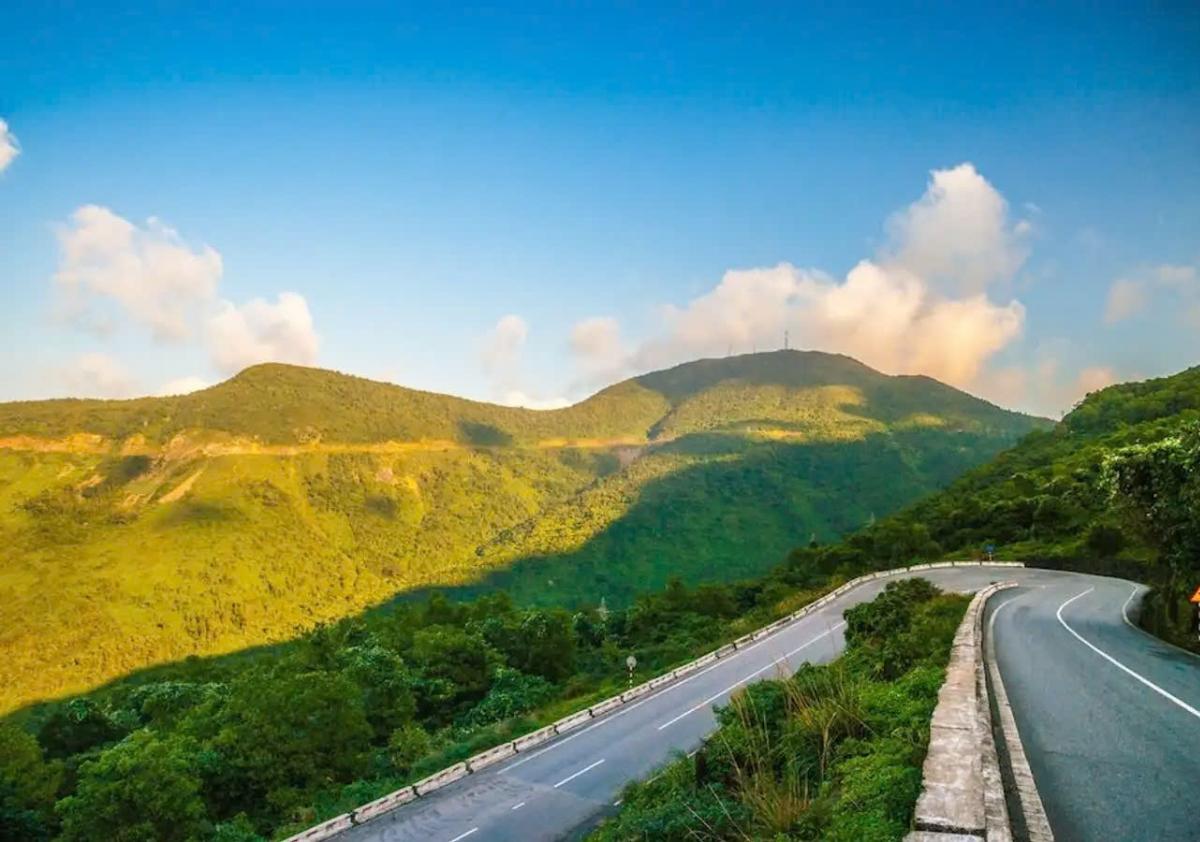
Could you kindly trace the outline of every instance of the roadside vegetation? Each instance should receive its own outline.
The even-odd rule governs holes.
[[[623,792],[621,810],[588,837],[589,842],[626,842],[630,840],[829,840],[839,842],[889,842],[901,839],[910,830],[911,818],[921,786],[921,770],[929,740],[929,727],[954,635],[970,598],[943,594],[924,579],[891,582],[879,597],[845,612],[847,649],[837,661],[823,666],[804,665],[793,677],[756,683],[738,692],[717,715],[719,727],[692,757],[680,756],[647,783],[634,783]]]
[[[290,643],[213,659],[192,659],[141,673],[87,695],[25,710],[0,725],[0,840],[250,840],[283,836],[365,802],[624,689],[630,679],[624,661],[634,653],[639,663],[633,681],[642,681],[807,604],[828,589],[828,581],[785,564],[766,576],[744,582],[687,587],[675,578],[660,592],[642,595],[622,609],[600,604],[578,611],[519,608],[503,593],[456,604],[437,594],[422,603],[404,603],[322,627]]]
[[[896,566],[914,558],[981,557],[990,544],[998,557],[1021,560],[1042,566],[1122,576],[1156,586],[1145,605],[1141,621],[1148,630],[1179,645],[1198,650],[1194,608],[1186,600],[1200,582],[1200,366],[1169,377],[1113,386],[1090,395],[1053,430],[1032,432],[1018,444],[938,492],[832,545],[794,550],[792,562],[826,572]]]

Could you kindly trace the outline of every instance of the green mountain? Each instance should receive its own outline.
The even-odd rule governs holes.
[[[836,545],[795,550],[791,561],[827,572],[904,563],[912,558],[977,557],[991,544],[999,557],[1024,560],[1047,566],[1119,575],[1159,586],[1147,605],[1143,624],[1159,635],[1194,648],[1193,611],[1185,600],[1200,579],[1200,506],[1200,367],[1194,367],[1172,376],[1112,386],[1088,396],[1054,428],[1031,433],[1017,445],[962,476],[943,491],[923,499]],[[1134,464],[1133,488],[1114,488],[1111,467],[1116,460]]]
[[[81,690],[143,666],[280,640],[404,593],[452,585],[474,591],[506,588],[521,602],[618,605],[678,574],[690,581],[728,580],[765,571],[799,541],[832,540],[943,485],[1045,422],[998,408],[925,377],[887,377],[846,357],[814,353],[779,352],[696,362],[619,383],[566,410],[538,411],[494,406],[318,370],[279,365],[256,366],[215,387],[186,396],[118,401],[62,400],[0,404],[0,538],[8,549],[0,576],[0,710]]]

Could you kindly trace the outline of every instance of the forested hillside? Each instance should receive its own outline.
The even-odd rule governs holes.
[[[966,474],[943,491],[922,500],[839,543],[819,548],[799,548],[792,561],[826,571],[860,569],[863,565],[885,567],[914,558],[978,556],[991,544],[1000,557],[1059,567],[1120,575],[1158,586],[1147,606],[1144,625],[1181,645],[1196,646],[1192,610],[1185,600],[1200,580],[1200,366],[1169,377],[1113,386],[1090,395],[1054,429],[1032,433],[1016,446]]]
[[[81,690],[142,666],[281,640],[401,594],[447,585],[482,592],[505,586],[522,603],[619,606],[677,574],[691,581],[724,580],[761,573],[799,542],[829,541],[941,486],[1043,423],[998,408],[924,377],[887,377],[844,356],[779,352],[697,362],[619,383],[570,408],[545,412],[488,405],[323,371],[278,365],[257,366],[218,386],[186,396],[118,401],[51,401],[0,405],[0,537],[7,548],[0,587],[0,709]]]

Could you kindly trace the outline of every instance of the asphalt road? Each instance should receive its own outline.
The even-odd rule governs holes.
[[[1168,645],[1137,629],[1125,616],[1134,617],[1143,588],[1126,581],[1108,578],[1029,571],[1010,577],[1024,584],[989,601],[987,622],[992,625],[996,656],[1026,753],[1057,842],[1181,842],[1200,840],[1200,658]]]
[[[806,661],[821,663],[834,659],[843,647],[843,610],[875,596],[890,579],[872,580],[823,608],[730,657],[598,719],[543,746],[467,778],[343,834],[338,839],[381,842],[526,842],[561,839],[611,808],[627,781],[648,776],[677,752],[692,751],[715,726],[712,706],[725,704],[733,691],[747,683],[788,673]],[[973,591],[993,581],[1013,579],[1035,585],[1064,578],[1063,574],[1008,568],[955,568],[923,571],[923,576],[949,590]],[[1094,671],[1106,666],[1094,655]],[[1200,794],[1200,778],[1193,777],[1194,790]]]

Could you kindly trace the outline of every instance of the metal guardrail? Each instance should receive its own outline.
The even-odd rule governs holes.
[[[552,740],[559,735],[607,713],[634,699],[647,695],[702,667],[729,656],[827,605],[849,591],[876,579],[925,570],[955,567],[1025,567],[1023,562],[990,562],[958,561],[922,564],[864,575],[851,580],[811,603],[757,630],[668,672],[514,740],[480,753],[425,778],[288,838],[285,842],[320,842],[434,792],[475,772]]]

